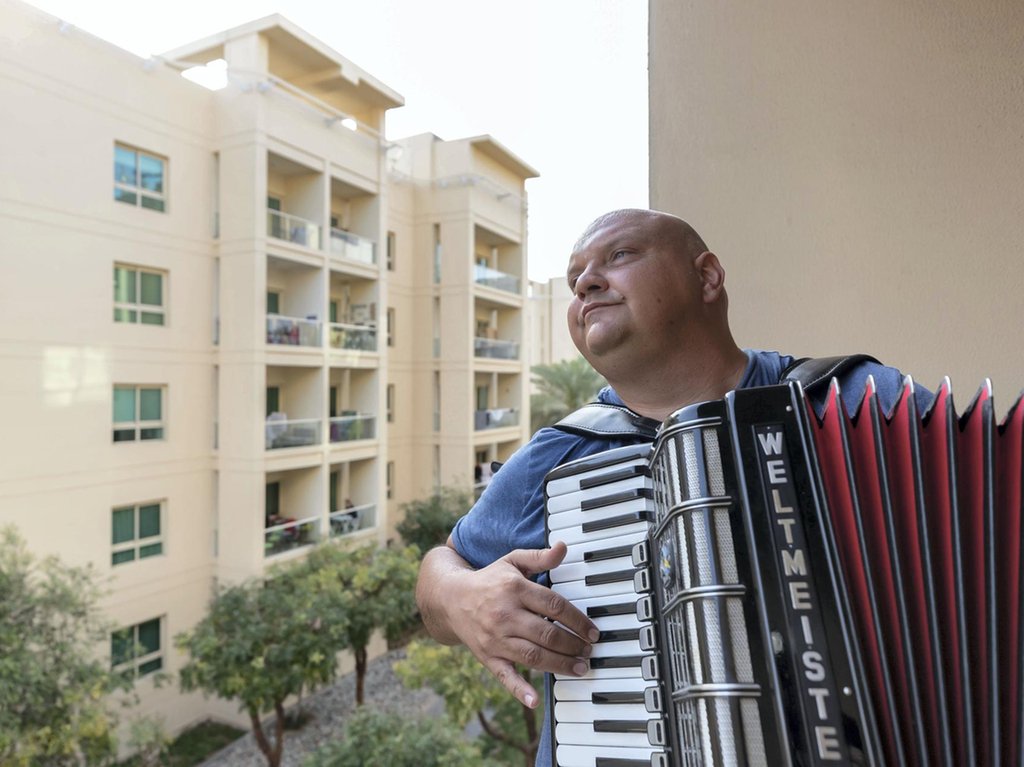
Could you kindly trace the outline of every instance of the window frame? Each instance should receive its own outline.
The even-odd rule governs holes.
[[[165,270],[118,262],[114,262],[114,322],[120,324],[131,324],[151,326],[167,327],[167,304],[169,271]],[[134,272],[135,293],[136,299],[135,303],[117,301],[117,269]],[[156,306],[142,303],[142,274],[148,274],[160,277],[161,281],[160,305]],[[142,321],[142,313],[159,315],[161,321],[157,323],[147,323]],[[129,312],[136,314],[136,319],[118,319],[118,311]]]
[[[111,632],[111,669],[116,673],[120,673],[131,679],[138,679],[163,670],[163,653],[166,643],[164,639],[164,616],[158,616]],[[139,650],[144,649],[139,639],[140,629],[154,622],[157,622],[157,644],[156,649],[144,653]],[[127,646],[124,657],[119,659],[118,643]],[[124,636],[130,632],[130,637]]]
[[[168,172],[169,162],[167,158],[146,150],[121,142],[114,142],[114,201],[130,205],[134,207],[163,213],[167,212],[169,195],[168,188]],[[161,191],[158,192],[144,187],[142,183],[142,157],[159,162],[161,166]],[[118,149],[135,155],[134,169],[135,173],[134,183],[129,183],[118,178],[117,170],[118,166],[117,155]],[[118,191],[132,195],[133,199],[129,200],[118,196]],[[142,203],[146,199],[159,203],[157,207]]]
[[[111,566],[116,567],[120,565],[133,563],[156,556],[166,556],[165,540],[166,520],[166,499],[160,499],[120,505],[111,508]],[[129,540],[118,542],[114,542],[114,513],[131,509],[133,516],[133,537]],[[141,509],[157,505],[158,523],[159,530],[156,535],[141,537]],[[115,561],[116,555],[131,552],[132,558]],[[143,555],[142,550],[159,545],[159,551]]]
[[[112,388],[112,406],[116,409],[115,397],[118,389],[134,389],[134,421],[115,421],[116,413],[112,413],[112,440],[114,444],[129,442],[156,441],[166,441],[167,437],[166,395],[167,387],[162,384],[114,384]],[[141,394],[143,390],[148,391],[154,390],[160,393],[160,420],[141,420],[142,399]],[[132,437],[125,439],[117,439],[118,432],[124,432],[132,430]],[[152,436],[143,436],[145,431],[159,430],[159,434]]]
[[[397,238],[395,232],[388,230],[386,236],[386,267],[388,271],[395,271],[396,265],[396,252]]]

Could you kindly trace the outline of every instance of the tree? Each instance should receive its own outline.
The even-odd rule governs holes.
[[[403,549],[379,548],[372,546],[350,549],[333,546],[321,546],[310,553],[303,566],[307,588],[320,594],[324,600],[351,603],[341,631],[346,646],[352,650],[355,660],[357,705],[362,705],[364,698],[364,681],[368,663],[367,648],[374,630],[383,629],[389,641],[397,638],[408,626],[416,614],[415,589],[419,558],[418,548],[411,546]]]
[[[114,729],[118,720],[110,708],[109,693],[131,687],[129,682],[111,670],[108,662],[95,657],[96,648],[110,642],[110,627],[102,619],[97,605],[100,593],[94,569],[71,567],[52,557],[39,560],[27,552],[23,541],[12,526],[0,529],[0,764],[23,767],[102,764],[116,753]]]
[[[541,709],[531,709],[520,704],[473,656],[464,646],[444,646],[431,641],[410,643],[405,659],[395,664],[395,671],[407,686],[417,688],[427,685],[445,699],[447,714],[460,728],[476,717],[486,735],[482,736],[484,752],[499,755],[501,763],[510,763],[513,758],[522,759],[526,767],[531,767],[535,762],[543,713]],[[521,666],[519,670],[529,682],[531,671]]]
[[[469,492],[452,488],[441,488],[427,499],[413,501],[402,505],[404,518],[395,528],[406,544],[416,546],[422,555],[432,548],[446,543],[448,537],[456,522],[474,502]]]
[[[545,365],[532,366],[533,381],[539,392],[531,396],[531,426],[533,431],[551,425],[588,402],[593,401],[597,393],[607,382],[595,371],[583,357],[579,355],[576,359]]]
[[[306,570],[296,567],[280,571],[266,580],[255,580],[227,588],[214,599],[206,616],[192,631],[176,637],[176,645],[191,657],[179,674],[183,691],[201,690],[228,700],[237,699],[249,717],[256,742],[271,767],[279,767],[283,750],[286,717],[284,703],[287,698],[332,680],[337,672],[337,653],[345,647],[348,614],[358,607],[354,598],[338,593],[323,595],[308,587]],[[271,710],[274,714],[272,735],[265,732],[260,716]]]
[[[364,708],[356,711],[346,725],[344,739],[321,748],[304,762],[304,767],[363,767],[367,765],[386,765],[390,767],[476,767],[481,764],[479,753],[475,747],[464,740],[461,731],[448,720],[411,720],[393,713],[379,712]]]

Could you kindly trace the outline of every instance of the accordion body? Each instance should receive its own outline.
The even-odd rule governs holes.
[[[797,384],[733,391],[725,399],[682,408],[663,423],[654,444],[618,448],[559,466],[545,480],[548,542],[566,541],[567,558],[549,573],[552,587],[591,617],[601,632],[585,677],[553,676],[550,683],[553,764],[565,767],[725,767],[731,765],[1018,765],[1022,763],[1021,497],[1024,408],[1019,401],[997,425],[989,386],[984,386],[961,417],[955,413],[947,379],[925,413],[920,411],[910,378],[892,412],[883,413],[870,380],[857,412],[847,413],[834,380],[820,416]]]

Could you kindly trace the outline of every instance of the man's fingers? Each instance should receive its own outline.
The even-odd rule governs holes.
[[[490,658],[485,662],[485,666],[498,680],[521,704],[530,708],[535,708],[540,701],[536,691],[518,672],[513,664],[505,660],[497,658]]]
[[[515,566],[526,576],[536,575],[558,566],[566,554],[566,545],[562,542],[557,542],[549,549],[518,549],[509,553],[504,559]]]
[[[551,589],[530,582],[523,585],[522,602],[525,608],[543,617],[560,623],[566,628],[591,644],[599,640],[599,632],[594,623],[566,599]]]

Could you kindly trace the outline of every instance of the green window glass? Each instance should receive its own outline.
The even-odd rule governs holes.
[[[132,628],[125,629],[113,632],[111,636],[111,654],[112,666],[119,666],[131,660],[134,655],[134,632]]]
[[[267,314],[279,314],[279,293],[268,291],[266,296],[267,308]]]
[[[160,504],[150,504],[148,505],[139,507],[139,538],[146,538],[160,535]]]
[[[280,411],[279,397],[280,393],[279,387],[266,387],[266,415]]]
[[[333,300],[329,302],[329,320],[332,324],[338,322],[337,318],[338,314],[338,302]]]
[[[136,289],[135,270],[131,270],[123,267],[114,267],[114,301],[124,303],[136,303]]]
[[[272,526],[269,520],[280,515],[280,482],[273,482],[266,485],[265,494],[265,510],[267,526]]]
[[[338,491],[339,471],[331,471],[329,481],[330,506],[329,511],[332,512],[338,510]]]
[[[148,272],[140,272],[140,285],[141,291],[140,303],[151,306],[161,306],[163,301],[162,276],[159,274]]]
[[[138,625],[138,641],[140,654],[149,654],[160,650],[160,619],[153,619]]]
[[[112,544],[118,544],[135,540],[135,511],[134,507],[121,508],[114,509],[112,515]]]
[[[163,546],[161,539],[161,503],[150,503],[139,506],[121,507],[112,510],[112,543],[114,547],[111,557],[112,566],[162,554]]]
[[[136,323],[155,325],[165,325],[165,314],[163,310],[164,298],[164,273],[115,265],[113,277],[114,301],[114,322]]]
[[[113,401],[114,423],[135,422],[135,387],[126,387],[114,386]]]
[[[153,421],[161,419],[161,398],[162,393],[160,389],[143,388],[139,390],[140,406],[140,420],[145,421]]]

